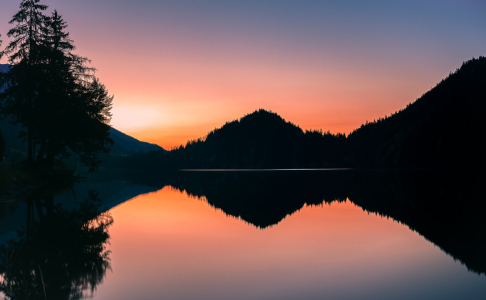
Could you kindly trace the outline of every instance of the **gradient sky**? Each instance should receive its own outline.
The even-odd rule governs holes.
[[[139,139],[158,144],[167,149],[205,135],[211,130],[260,108],[271,110],[304,129],[320,129],[348,133],[363,123],[392,113],[411,103],[470,58],[486,55],[486,1],[257,1],[237,1],[73,0],[41,0],[50,10],[57,9],[68,23],[68,29],[77,46],[77,53],[92,60],[92,66],[98,69],[97,75],[115,97],[112,124],[116,128]],[[18,9],[19,0],[1,1],[0,6],[0,33],[6,47],[6,32],[12,27],[7,23]]]

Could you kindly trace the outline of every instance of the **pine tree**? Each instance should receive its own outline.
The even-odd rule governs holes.
[[[94,171],[100,162],[98,152],[108,152],[113,142],[109,137],[109,123],[111,119],[111,108],[113,96],[109,96],[105,86],[100,83],[94,76],[95,69],[86,66],[88,59],[77,55],[71,52],[76,49],[66,30],[67,24],[55,10],[46,25],[43,51],[44,71],[41,88],[39,92],[39,106],[37,111],[42,121],[36,124],[41,138],[41,146],[38,156],[38,162],[45,158],[52,165],[55,156],[68,157],[73,152],[80,156],[81,161]]]
[[[105,86],[98,81],[97,77],[90,81],[82,82],[76,92],[75,104],[73,112],[69,114],[71,121],[69,124],[69,132],[64,139],[65,146],[80,156],[81,162],[90,167],[91,171],[96,170],[101,161],[98,156],[99,152],[107,153],[110,151],[113,141],[109,136],[111,115],[110,111],[112,107],[113,96],[110,96]]]
[[[68,33],[63,31],[67,26],[66,22],[61,18],[56,9],[46,23],[45,30],[44,44],[42,55],[44,61],[42,83],[39,93],[39,97],[38,106],[36,110],[40,116],[41,122],[35,125],[39,131],[41,145],[38,154],[37,161],[41,161],[45,156],[51,163],[56,155],[61,154],[67,156],[66,145],[63,145],[63,137],[69,134],[69,128],[71,127],[66,125],[72,122],[71,110],[75,101],[75,91],[79,91],[79,86],[82,81],[92,79],[92,74],[94,69],[86,67],[87,59],[76,55],[71,52],[75,49],[74,43],[70,38]]]
[[[9,35],[15,38],[0,55],[8,55],[12,67],[1,79],[0,84],[6,84],[5,92],[0,93],[0,102],[5,103],[1,109],[2,114],[12,116],[15,123],[21,123],[27,130],[28,149],[29,151],[28,162],[34,162],[35,145],[40,145],[37,156],[37,162],[47,161],[52,166],[55,157],[68,157],[74,153],[92,170],[96,169],[100,161],[98,156],[99,152],[108,152],[113,142],[109,136],[109,126],[113,96],[109,95],[107,89],[94,75],[95,69],[87,66],[89,59],[74,54],[75,46],[66,29],[68,25],[55,10],[50,18],[40,13],[48,7],[38,4],[39,0],[24,0],[21,4],[21,9],[13,18],[11,23],[16,22],[17,26],[9,31]],[[34,28],[35,34],[30,30],[24,31],[30,27]],[[25,44],[28,39],[33,39],[29,44]]]
[[[20,9],[12,18],[9,24],[15,24],[15,27],[10,30],[6,35],[14,39],[8,45],[0,54],[0,58],[6,55],[11,66],[10,71],[2,75],[0,79],[0,85],[6,86],[5,91],[0,96],[0,101],[3,103],[2,108],[2,114],[13,116],[13,123],[20,123],[23,127],[27,129],[26,137],[28,142],[28,161],[32,163],[33,159],[36,135],[33,124],[33,120],[35,116],[34,106],[37,99],[37,92],[41,75],[39,68],[40,60],[40,55],[43,42],[43,28],[47,17],[42,13],[47,9],[46,5],[39,4],[39,0],[23,0],[20,4]]]

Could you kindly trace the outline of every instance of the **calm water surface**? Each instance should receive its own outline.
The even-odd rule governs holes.
[[[400,213],[411,207],[406,200],[397,200],[385,192],[384,200],[406,201],[399,206],[378,211],[373,208],[382,202],[357,205],[352,198],[359,199],[346,184],[341,189],[337,187],[345,180],[355,188],[354,181],[346,176],[334,182],[335,175],[295,175],[269,179],[267,175],[202,175],[189,179],[172,180],[151,175],[152,182],[131,179],[89,180],[75,187],[53,195],[54,207],[60,202],[66,210],[75,209],[82,199],[96,196],[101,203],[98,209],[109,209],[104,218],[114,222],[105,222],[109,240],[88,245],[93,249],[102,244],[105,248],[96,259],[85,257],[97,275],[79,272],[84,282],[64,292],[65,298],[124,299],[486,299],[486,277],[482,269],[482,262],[468,261],[468,256],[461,256],[463,252],[472,253],[476,246],[458,250],[440,235],[433,234],[421,219],[426,209],[412,218]],[[59,269],[48,264],[39,263],[39,268],[33,267],[34,273],[39,273],[29,281],[24,278],[31,275],[10,275],[10,281],[24,279],[35,290],[51,299],[47,293],[61,295],[56,289],[56,278],[47,271]],[[29,205],[21,203],[7,214],[3,222],[2,243],[12,238],[12,217],[29,214]],[[30,214],[39,225],[26,241],[34,240],[46,220],[57,212],[49,213],[49,204],[39,213],[34,200]],[[6,274],[6,266],[17,267],[6,262],[7,255],[2,255],[2,274]],[[10,299],[20,299],[21,292],[13,293],[10,283]],[[24,259],[35,265],[36,258],[33,254]],[[85,258],[80,254],[75,258],[66,258],[70,262]],[[36,203],[47,203],[49,197],[44,196]],[[381,194],[370,194],[371,199],[379,199]],[[400,222],[390,217],[396,211],[396,219],[403,218]],[[411,226],[419,228],[422,232],[411,230]],[[459,253],[455,258],[446,252]],[[315,183],[305,176],[316,178]],[[1,253],[9,253],[4,246]],[[42,281],[39,270],[44,270]],[[83,234],[76,233],[79,241]],[[351,191],[348,196],[341,191]],[[9,249],[16,249],[14,243]],[[70,281],[80,282],[79,278]]]

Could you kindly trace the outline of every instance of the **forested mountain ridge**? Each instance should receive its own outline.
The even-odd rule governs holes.
[[[484,115],[486,107],[486,57],[480,57],[466,62],[458,69],[413,103],[409,104],[406,108],[388,117],[362,126],[350,134],[347,139],[348,148],[347,157],[353,166],[368,167],[429,168],[450,167],[473,167],[486,165],[486,119]]]
[[[388,168],[473,168],[486,166],[486,120],[484,113],[486,106],[486,57],[481,57],[463,63],[461,67],[404,109],[389,116],[361,126],[349,135],[325,133],[321,131],[304,131],[294,124],[287,122],[275,113],[261,109],[212,131],[206,137],[191,141],[167,153],[160,151],[152,151],[121,159],[110,160],[106,166],[141,168],[183,169],[188,168],[280,168],[325,167]]]
[[[149,168],[245,168],[292,167],[297,165],[295,158],[296,149],[295,145],[299,144],[304,134],[302,130],[293,124],[287,122],[275,113],[259,110],[240,119],[228,122],[223,127],[212,130],[206,137],[190,141],[185,145],[166,153],[159,151],[154,151],[117,161],[110,161],[108,165]]]
[[[196,140],[188,141],[185,146],[181,146],[169,152],[153,151],[121,159],[110,160],[106,165],[121,167],[144,168],[165,168],[169,169],[198,168],[225,169],[230,168],[293,168],[303,166],[321,167],[328,166],[333,166],[341,162],[336,159],[339,147],[345,140],[345,136],[341,134],[335,135],[313,131],[304,131],[296,125],[286,121],[275,113],[260,109],[239,119],[226,123],[223,127],[212,130],[206,137]],[[323,156],[323,152],[329,154]]]

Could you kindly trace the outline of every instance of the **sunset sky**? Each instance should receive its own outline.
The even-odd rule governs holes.
[[[76,53],[89,58],[100,79],[114,96],[112,126],[138,139],[158,144],[167,149],[205,135],[211,130],[260,108],[271,110],[304,129],[320,129],[348,133],[363,123],[395,112],[418,98],[471,57],[486,56],[486,1],[365,1],[313,1],[239,1],[69,0],[41,0],[52,10],[56,8],[68,23],[68,30],[77,47]],[[4,42],[1,49],[8,43],[7,32],[12,26],[8,22],[18,9],[20,0],[2,0],[0,4],[0,33]],[[4,57],[0,63],[7,63]]]

